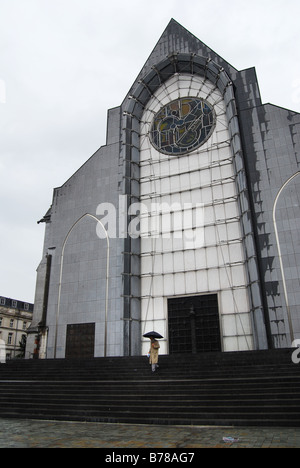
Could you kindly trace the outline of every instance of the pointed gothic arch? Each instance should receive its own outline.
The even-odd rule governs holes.
[[[273,207],[273,218],[274,228],[279,259],[280,269],[282,278],[284,294],[288,319],[291,341],[293,343],[295,338],[294,333],[292,318],[292,313],[291,315],[289,296],[288,292],[286,276],[285,269],[283,261],[283,256],[279,233],[278,224],[276,216],[276,212],[278,205],[279,200],[281,199],[285,189],[300,175],[300,170],[294,174],[283,184],[278,193],[275,199]]]

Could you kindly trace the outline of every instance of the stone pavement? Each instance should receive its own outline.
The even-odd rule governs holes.
[[[234,427],[172,426],[138,425],[91,423],[69,422],[11,419],[0,419],[0,448],[102,448],[111,449],[146,448],[166,449],[229,448],[300,448],[300,428],[278,428]],[[225,443],[222,437],[231,437],[238,438],[239,442],[231,443]]]

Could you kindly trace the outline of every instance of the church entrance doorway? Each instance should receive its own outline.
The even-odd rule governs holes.
[[[66,349],[65,356],[67,359],[86,358],[94,358],[95,328],[95,323],[86,323],[84,324],[71,324],[67,325],[66,345]]]
[[[168,299],[168,313],[169,335],[169,354],[184,353],[195,353],[221,351],[221,340],[219,316],[218,302],[218,298],[217,294],[174,298]]]

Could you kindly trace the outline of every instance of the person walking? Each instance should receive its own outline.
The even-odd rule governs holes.
[[[151,346],[149,352],[149,362],[152,367],[152,372],[154,373],[159,366],[158,365],[158,360],[160,345],[158,341],[153,337],[151,337]]]
[[[0,340],[0,363],[1,363],[5,364],[6,362],[6,348],[5,341],[1,339]]]

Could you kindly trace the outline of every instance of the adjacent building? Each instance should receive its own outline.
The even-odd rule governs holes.
[[[192,353],[216,351],[238,351],[286,347],[300,336],[300,113],[262,102],[255,67],[240,71],[172,19],[121,104],[108,112],[107,141],[87,162],[60,187],[55,189],[51,206],[42,220],[46,227],[44,249],[38,270],[34,313],[27,344],[27,357],[32,356],[38,339],[39,357],[60,358],[137,355],[148,352],[148,342],[142,334],[156,329],[164,338],[161,343],[161,353]],[[123,72],[117,62],[111,72],[121,77]]]

